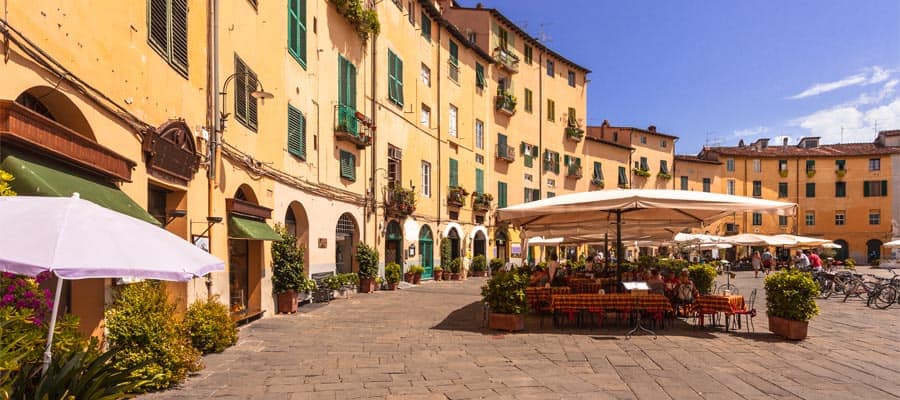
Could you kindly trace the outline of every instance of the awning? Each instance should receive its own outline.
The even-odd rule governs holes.
[[[236,239],[264,240],[281,241],[282,237],[271,227],[262,221],[252,219],[231,214],[228,218],[228,230],[229,238]]]
[[[65,197],[71,197],[76,191],[84,199],[104,207],[156,225],[161,225],[160,222],[118,188],[79,176],[31,157],[17,154],[7,154],[0,163],[0,168],[12,174],[16,179],[9,184],[19,195]]]

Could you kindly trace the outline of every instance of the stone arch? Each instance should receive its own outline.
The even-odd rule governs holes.
[[[87,138],[96,142],[96,138],[90,125],[84,115],[74,102],[73,102],[63,93],[53,87],[43,86],[34,86],[20,93],[15,100],[15,102],[41,115],[46,118],[58,123]]]
[[[834,259],[842,261],[849,257],[849,245],[847,241],[843,239],[839,239],[832,241],[836,244],[840,245],[842,247],[835,250],[835,254]]]
[[[866,242],[866,263],[871,264],[876,260],[880,260],[882,252],[881,249],[883,242],[877,239],[871,239]]]
[[[297,239],[298,246],[305,249],[304,254],[304,263],[306,274],[309,275],[310,268],[309,259],[310,255],[309,248],[309,223],[308,216],[305,209],[301,203],[294,201],[286,208],[285,217],[285,226],[289,233],[293,234]]]
[[[251,187],[246,184],[241,184],[235,192],[234,197],[236,199],[246,201],[258,205],[258,199],[255,193]]]

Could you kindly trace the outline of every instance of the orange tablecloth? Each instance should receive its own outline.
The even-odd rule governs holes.
[[[628,294],[560,294],[550,296],[550,308],[555,311],[566,309],[572,309],[579,310],[588,309],[621,310],[630,310],[637,309],[654,312],[663,311],[671,311],[672,307],[671,302],[665,296],[657,294],[634,295]]]
[[[570,284],[572,289],[571,292],[572,293],[597,294],[602,287],[602,284],[591,281],[592,282],[581,282]]]
[[[572,289],[566,286],[562,286],[560,287],[526,287],[525,292],[527,301],[533,306],[539,303],[549,303],[551,294],[569,294]]]
[[[744,309],[744,300],[743,296],[737,295],[709,295],[707,296],[698,296],[696,303],[702,313],[709,314],[719,312],[730,314]]]

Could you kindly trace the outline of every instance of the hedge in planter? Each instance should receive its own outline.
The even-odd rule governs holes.
[[[691,279],[700,294],[710,294],[713,289],[713,283],[717,275],[716,269],[712,266],[707,264],[699,264],[688,267],[690,280]]]
[[[525,291],[529,281],[529,275],[522,273],[514,272],[496,275],[486,282],[482,289],[483,302],[487,303],[490,308],[489,325],[492,329],[498,329],[514,331],[524,329],[524,314],[528,309]]]
[[[808,321],[820,311],[814,299],[819,295],[819,288],[810,274],[793,269],[788,269],[769,275],[765,280],[767,311],[768,315],[798,321]]]
[[[486,267],[486,259],[484,255],[479,255],[474,257],[471,264],[471,269],[473,273],[473,276],[483,276],[483,272],[485,271]]]
[[[204,354],[221,352],[236,343],[238,339],[238,332],[236,324],[230,317],[228,307],[220,302],[217,297],[210,301],[201,300],[193,303],[186,312],[184,322],[193,346]]]
[[[358,276],[360,283],[360,292],[367,293],[374,289],[374,281],[378,276],[378,271],[379,253],[373,248],[362,242],[357,245],[356,257],[359,268]]]
[[[395,290],[401,279],[401,268],[399,264],[395,263],[389,263],[385,268],[385,278],[391,290]]]
[[[273,242],[271,250],[273,266],[272,283],[274,292],[278,298],[278,311],[282,313],[292,313],[297,311],[298,295],[304,285],[305,273],[303,261],[305,249],[298,247],[296,237],[279,224],[275,227],[277,232],[281,235],[282,240]]]

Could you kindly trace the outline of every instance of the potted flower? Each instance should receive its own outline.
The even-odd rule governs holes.
[[[300,295],[298,299],[300,302],[311,301],[313,294],[318,288],[315,280],[304,278],[302,283],[299,288]]]
[[[482,277],[486,275],[486,259],[484,255],[479,255],[474,257],[471,264],[471,268],[473,276],[478,277]]]
[[[449,279],[456,281],[461,280],[461,276],[460,272],[462,264],[462,259],[458,257],[457,259],[452,260],[449,266],[451,275]]]
[[[499,258],[493,258],[490,262],[489,266],[491,271],[491,274],[494,275],[496,274],[504,267],[505,263],[503,259]]]
[[[424,272],[424,268],[420,265],[414,265],[409,268],[410,273],[412,273],[413,277],[413,279],[411,283],[416,284],[420,284],[421,280],[421,277]]]
[[[379,255],[377,251],[364,243],[360,242],[357,247],[357,252],[356,257],[359,267],[358,277],[359,279],[360,288],[359,292],[364,293],[369,293],[374,291],[375,278],[378,276],[378,265]]]
[[[814,299],[819,295],[819,287],[810,274],[794,269],[787,269],[768,276],[765,280],[767,311],[770,331],[785,338],[793,340],[803,340],[807,335],[808,321],[820,312]]]
[[[403,280],[408,283],[413,284],[415,279],[415,274],[413,270],[413,267],[411,267],[406,270],[408,271],[403,274]]]
[[[303,286],[305,277],[303,260],[305,251],[297,246],[296,237],[288,232],[283,226],[277,224],[276,229],[281,236],[283,240],[274,242],[271,250],[273,262],[273,273],[272,278],[273,292],[277,295],[278,313],[293,313],[297,311],[298,301],[298,294]]]
[[[489,309],[488,324],[489,328],[498,330],[515,331],[524,330],[524,315],[527,311],[527,303],[525,292],[529,279],[528,275],[520,273],[505,273],[493,277],[485,283],[482,289],[483,302],[488,304]]]
[[[435,266],[433,269],[433,276],[435,281],[438,281],[442,280],[443,267],[439,266]]]
[[[377,276],[375,280],[375,290],[382,290],[382,288],[384,284],[384,280],[381,276]]]
[[[401,279],[401,268],[399,264],[395,263],[389,263],[385,268],[385,278],[387,282],[389,290],[396,290],[398,286]]]

